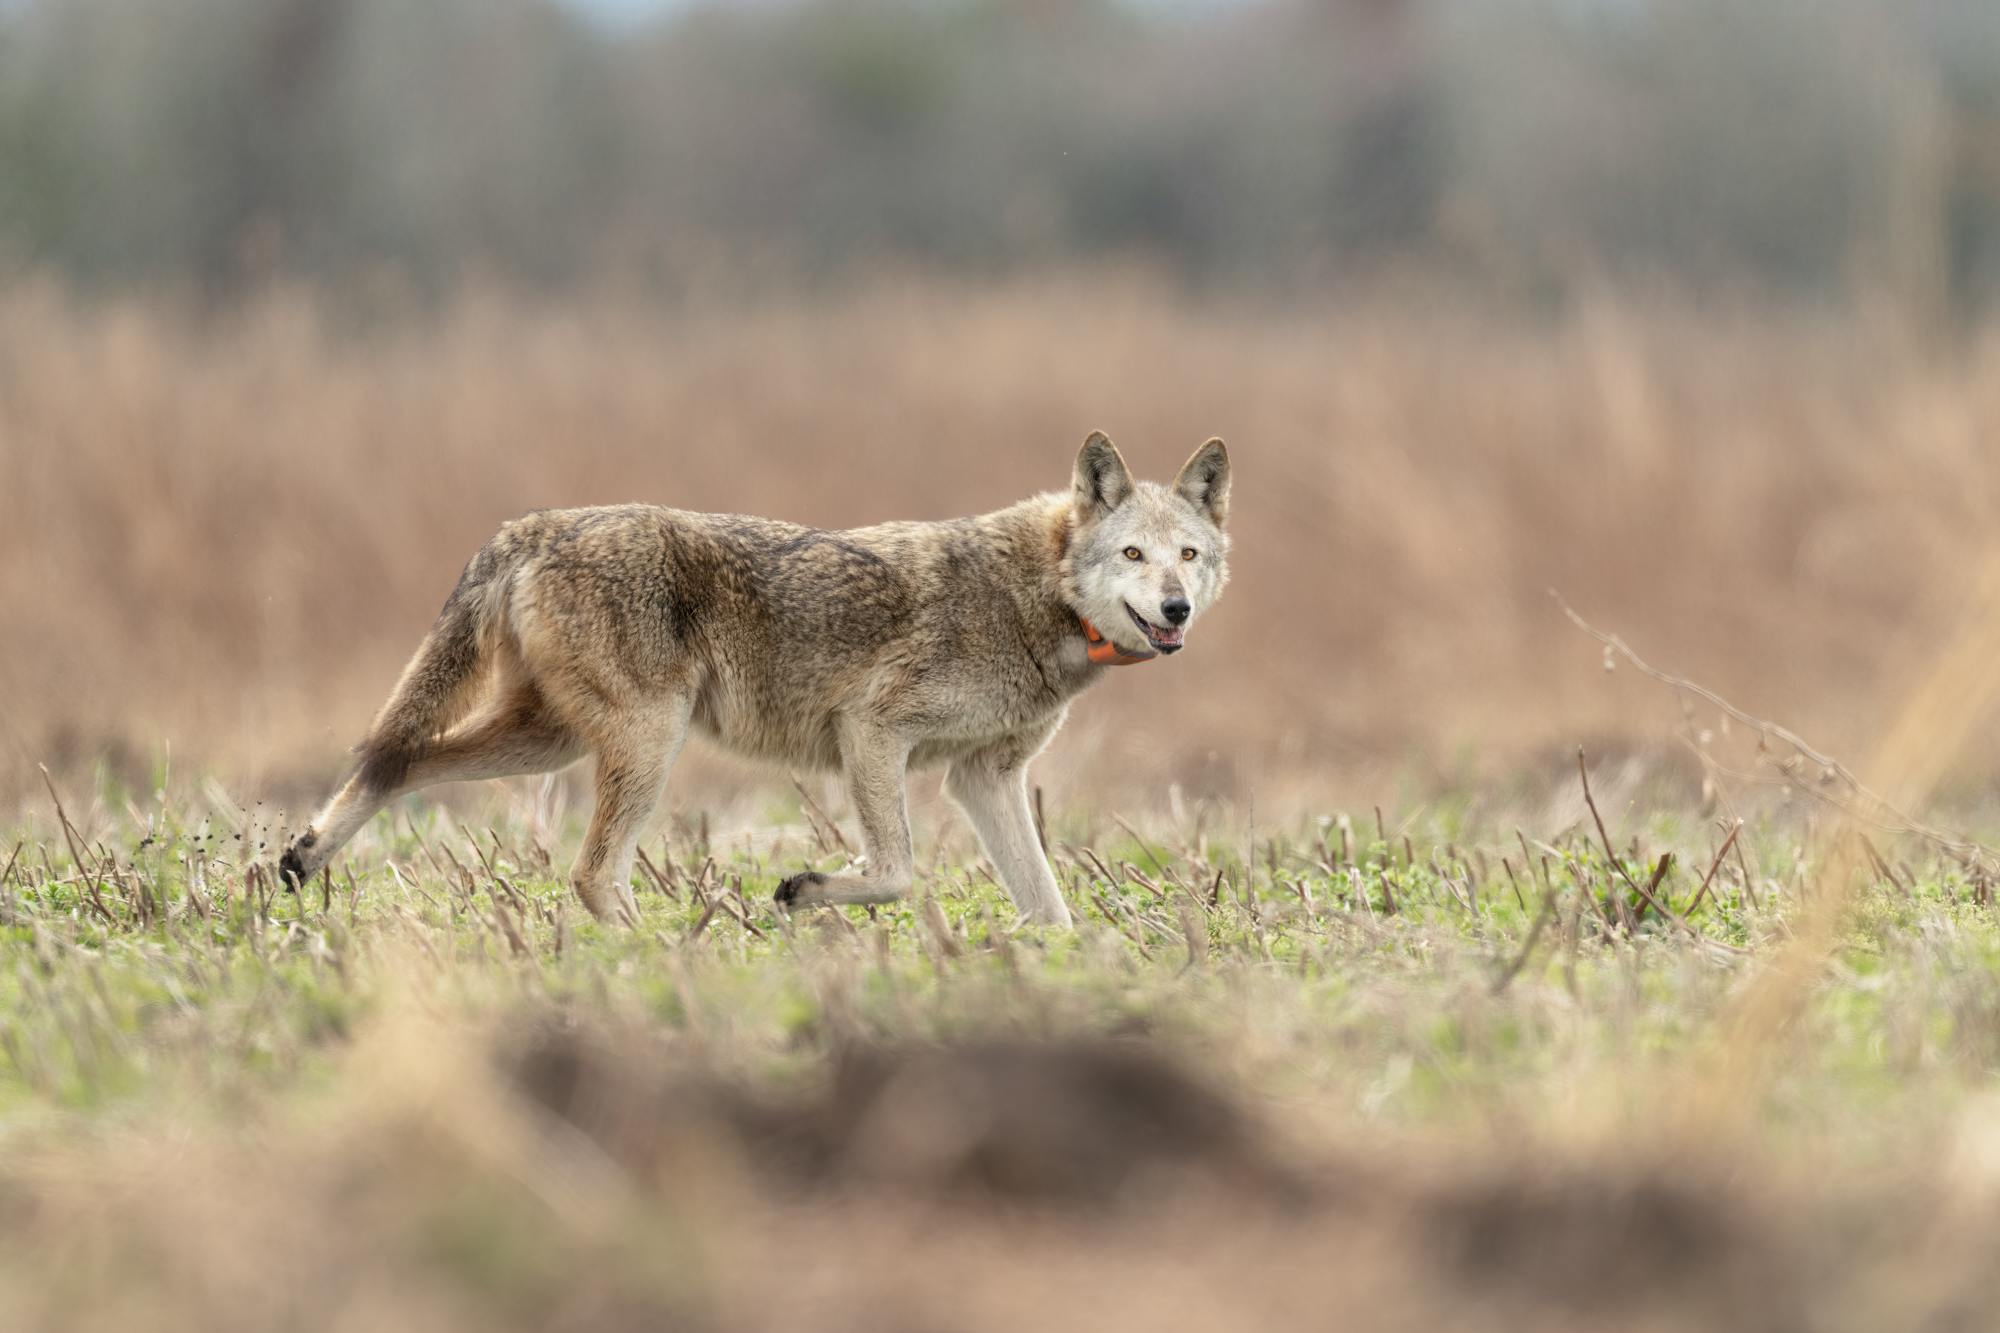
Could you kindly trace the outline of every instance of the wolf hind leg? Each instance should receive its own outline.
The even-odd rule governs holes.
[[[629,884],[639,837],[658,803],[688,731],[694,703],[694,692],[688,689],[640,708],[627,709],[616,721],[598,727],[595,806],[582,849],[571,873],[572,888],[593,916],[602,921],[629,925],[637,923],[638,909]]]
[[[809,871],[789,876],[778,887],[773,900],[783,909],[820,905],[892,903],[906,895],[913,881],[914,863],[905,799],[905,787],[910,745],[880,728],[852,725],[842,737],[841,748],[846,787],[862,827],[867,866],[865,874],[827,874]]]
[[[580,758],[585,749],[580,738],[552,714],[538,692],[526,683],[510,688],[488,712],[457,727],[419,752],[395,782],[384,786],[365,764],[356,771],[303,831],[290,842],[280,861],[280,881],[292,886],[312,879],[373,815],[405,792],[441,783],[533,774],[557,770]]]

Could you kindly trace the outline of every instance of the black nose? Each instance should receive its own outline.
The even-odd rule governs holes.
[[[1174,597],[1164,600],[1161,607],[1162,613],[1170,625],[1179,626],[1187,621],[1191,613],[1191,604],[1183,597]]]

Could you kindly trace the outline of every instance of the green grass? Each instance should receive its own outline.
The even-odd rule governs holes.
[[[1668,1067],[1706,1039],[1810,882],[1812,850],[1780,826],[1744,830],[1744,855],[1713,864],[1714,834],[1698,816],[1658,817],[1612,861],[1588,822],[1549,843],[1474,824],[1457,802],[1407,828],[1333,815],[1287,831],[1107,832],[1057,824],[1053,856],[1078,923],[1075,932],[1022,931],[992,879],[971,859],[932,866],[914,899],[889,909],[783,917],[769,905],[777,879],[807,863],[830,869],[843,859],[795,824],[770,837],[709,844],[694,830],[648,840],[637,930],[603,928],[578,909],[563,882],[571,840],[544,847],[520,822],[463,821],[424,805],[378,820],[330,875],[297,896],[273,889],[273,832],[199,816],[187,801],[99,817],[89,832],[35,827],[0,839],[0,861],[22,844],[0,893],[0,1114],[140,1115],[153,1097],[239,1099],[327,1079],[352,1033],[396,1006],[417,1004],[470,1025],[535,1006],[641,1024],[746,1075],[803,1068],[840,1043],[994,1034],[1148,1033],[1167,1039],[1270,1096],[1403,1127],[1530,1113],[1573,1097],[1582,1083]],[[2000,1045],[2000,929],[1978,893],[1948,863],[1864,888],[1845,946],[1820,982],[1771,1112],[1786,1122],[1920,1100],[1931,1111],[1991,1079]],[[1664,851],[1675,857],[1644,901]]]
[[[577,830],[514,807],[475,817],[415,802],[378,821],[302,896],[273,890],[274,832],[212,794],[136,800],[105,791],[69,826],[36,812],[0,847],[0,1300],[10,1327],[389,1328],[1017,1326],[1015,1273],[1031,1270],[1051,1325],[1108,1300],[1129,1326],[1309,1323],[1328,1300],[1406,1314],[1405,1327],[1601,1327],[1608,1308],[1644,1327],[1714,1327],[1767,1298],[1797,1326],[1866,1329],[1976,1293],[1991,1257],[1929,1241],[1967,1205],[1946,1192],[1980,1156],[2000,1059],[2000,929],[1985,891],[1916,846],[1882,848],[1896,876],[1867,880],[1797,1014],[1760,1048],[1734,1126],[1686,1114],[1732,1044],[1743,997],[1810,909],[1823,851],[1782,821],[1753,826],[1720,862],[1715,824],[1692,810],[1655,810],[1604,842],[1589,821],[1539,842],[1461,797],[1399,822],[1360,811],[1254,830],[1218,816],[1143,824],[1055,817],[1051,850],[1077,929],[1024,930],[962,838],[947,831],[912,900],[886,910],[777,916],[769,896],[783,874],[844,859],[793,805],[753,836],[682,824],[647,841],[637,929],[604,928],[580,912],[562,881]],[[1142,1109],[1103,1109],[1062,1078],[1010,1106],[1004,1084],[938,1082],[909,1051],[974,1051],[1027,1038],[1033,1050],[1162,1051],[1251,1117],[1255,1143],[1319,1192],[1303,1214],[1118,1168],[1103,1218],[1022,1224],[994,1163],[1057,1153],[1056,1181],[1159,1130]],[[523,1095],[511,1061],[543,1039],[591,1055],[576,1091]],[[837,1095],[859,1052],[887,1053],[911,1071],[849,1117]],[[843,1173],[815,1187],[769,1125],[818,1125]],[[970,1210],[942,1185],[971,1169],[997,1196]],[[1210,1159],[1204,1132],[1177,1140],[1169,1161]]]

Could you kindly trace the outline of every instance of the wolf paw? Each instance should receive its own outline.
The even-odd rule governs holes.
[[[782,907],[791,908],[802,904],[810,889],[825,882],[826,876],[813,870],[789,876],[778,885],[773,897],[774,903]]]
[[[316,840],[316,835],[309,832],[292,841],[280,858],[278,872],[281,886],[288,891],[296,891],[302,888],[309,873],[305,868],[302,850],[310,848]]]

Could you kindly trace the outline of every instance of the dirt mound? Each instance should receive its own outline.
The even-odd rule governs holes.
[[[849,1049],[835,1058],[823,1079],[778,1092],[631,1057],[601,1035],[549,1025],[500,1057],[514,1085],[532,1101],[585,1133],[617,1160],[647,1172],[687,1136],[712,1135],[735,1146],[761,1178],[783,1190],[826,1194],[884,1189],[935,1198],[1093,1210],[1122,1208],[1191,1188],[1217,1190],[1248,1201],[1303,1202],[1310,1192],[1304,1178],[1284,1168],[1262,1147],[1255,1119],[1236,1101],[1157,1048],[1110,1039],[1038,1043],[1010,1039]]]

